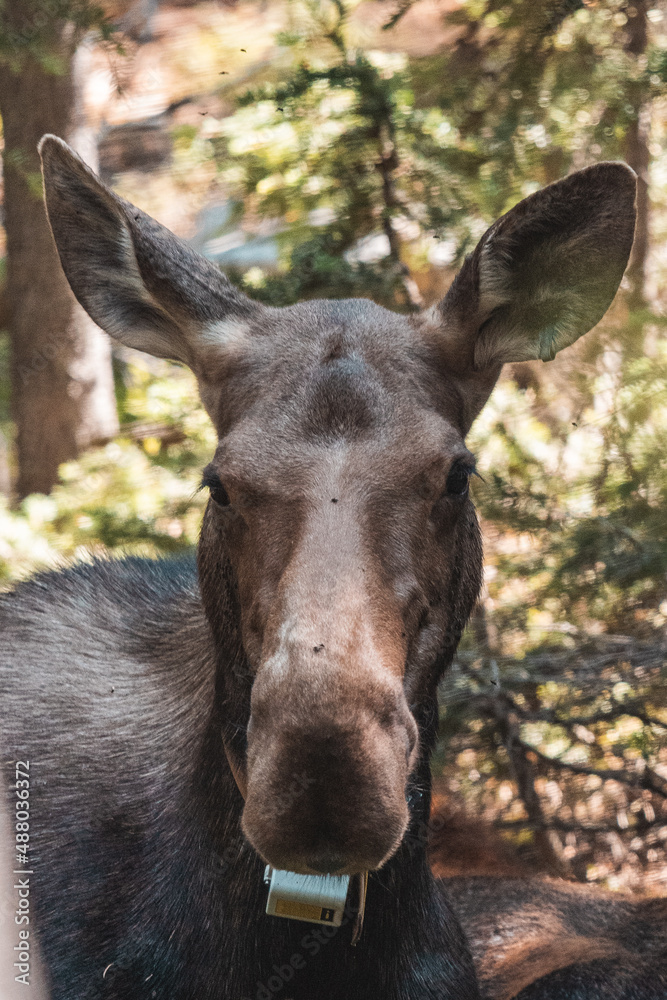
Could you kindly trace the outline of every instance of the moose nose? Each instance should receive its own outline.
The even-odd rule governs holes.
[[[412,735],[398,711],[392,721],[355,708],[335,722],[313,707],[306,720],[281,718],[282,712],[258,713],[250,732],[248,744],[248,791],[242,822],[244,833],[257,852],[275,868],[308,874],[352,874],[381,867],[400,845],[408,820],[405,790],[410,764],[405,751]]]

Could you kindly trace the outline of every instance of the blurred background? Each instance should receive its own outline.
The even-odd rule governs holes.
[[[410,312],[440,299],[466,254],[494,219],[547,182],[602,159],[625,159],[639,175],[638,228],[630,266],[613,307],[595,331],[546,366],[539,362],[509,366],[470,437],[482,477],[472,485],[487,544],[484,595],[442,690],[441,742],[435,763],[438,814],[432,825],[439,869],[536,870],[638,892],[667,893],[667,291],[667,1],[636,0],[241,0],[225,3],[178,0],[5,0],[0,5],[0,107],[4,142],[0,306],[0,588],[36,572],[101,555],[179,553],[195,545],[206,496],[196,490],[215,441],[187,370],[111,344],[74,303],[60,270],[44,216],[36,143],[46,130],[65,137],[114,189],[190,241],[252,296],[276,306],[315,296],[368,296],[393,309]]]

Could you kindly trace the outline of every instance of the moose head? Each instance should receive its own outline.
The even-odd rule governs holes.
[[[488,229],[440,304],[419,315],[398,315],[367,300],[316,300],[271,309],[249,299],[188,245],[104,186],[60,139],[46,135],[41,146],[49,219],[65,273],[79,302],[103,329],[129,347],[188,364],[197,378],[201,399],[218,433],[218,446],[202,478],[210,493],[199,544],[199,585],[218,654],[217,694],[225,749],[245,800],[242,829],[257,852],[275,867],[305,873],[355,873],[380,867],[396,852],[409,822],[405,788],[431,749],[425,714],[478,595],[482,565],[480,534],[468,487],[476,463],[464,440],[506,362],[551,358],[596,324],[608,307],[622,278],[633,240],[635,175],[622,163],[603,163],[584,169],[526,198]]]

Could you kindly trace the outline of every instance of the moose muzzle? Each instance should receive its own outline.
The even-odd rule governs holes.
[[[270,668],[259,672],[253,689],[251,721],[248,736],[247,796],[242,829],[255,849],[272,867],[307,874],[350,874],[378,868],[395,852],[407,827],[406,782],[416,754],[417,730],[398,678],[359,673],[322,659],[319,670],[308,677],[294,666],[279,678]]]

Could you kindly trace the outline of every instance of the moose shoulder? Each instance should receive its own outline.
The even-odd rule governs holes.
[[[417,317],[398,316],[365,300],[311,301],[283,309],[268,309],[246,298],[184,243],[103,186],[61,140],[46,136],[41,145],[48,213],[62,265],[77,299],[101,327],[128,346],[190,365],[219,438],[203,477],[211,495],[202,526],[197,569],[189,563],[130,560],[85,566],[32,580],[2,601],[2,759],[34,759],[31,789],[36,918],[55,1000],[98,998],[357,1000],[473,1000],[480,995],[468,946],[447,896],[433,878],[418,834],[428,817],[438,681],[451,659],[479,590],[482,562],[480,536],[467,485],[475,464],[464,438],[506,361],[552,357],[600,320],[620,283],[633,239],[635,176],[621,163],[603,163],[575,174],[524,200],[487,231],[440,305]],[[351,948],[352,920],[337,930],[265,916],[264,864],[304,875],[370,873],[363,937]]]

